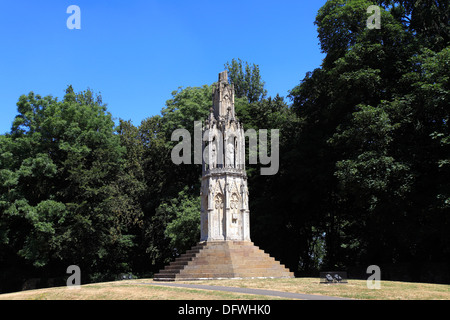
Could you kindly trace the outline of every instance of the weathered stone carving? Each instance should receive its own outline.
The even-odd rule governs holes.
[[[242,195],[242,190],[247,190],[246,184],[245,159],[245,139],[242,126],[235,116],[234,99],[234,87],[228,83],[227,71],[219,73],[219,80],[213,92],[213,106],[203,129],[203,136],[207,137],[203,143],[203,152],[207,152],[203,159],[208,159],[208,164],[203,161],[202,184],[202,190],[209,190],[208,198],[214,199],[214,204],[210,205],[205,197],[202,197],[201,241],[216,241],[227,240],[250,241],[249,224],[248,195]]]

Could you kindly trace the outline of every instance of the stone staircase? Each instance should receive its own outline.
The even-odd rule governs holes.
[[[250,278],[293,278],[294,274],[268,254],[249,241],[220,241],[216,242],[202,242],[193,247],[168,265],[153,277],[155,281],[197,280],[211,279]]]

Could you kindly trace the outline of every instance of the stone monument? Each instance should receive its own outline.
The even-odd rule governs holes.
[[[212,100],[212,108],[203,128],[203,145],[202,178],[200,195],[201,199],[201,233],[200,242],[190,250],[183,254],[154,276],[154,280],[164,281],[234,278],[292,278],[294,274],[273,258],[253,244],[250,239],[249,197],[245,167],[245,139],[242,125],[235,116],[234,99],[234,85],[228,83],[227,71],[219,73],[219,78],[214,90]]]
[[[250,241],[247,180],[245,168],[245,139],[242,126],[236,118],[234,110],[234,87],[228,83],[227,72],[225,71],[219,74],[219,80],[213,94],[213,106],[210,110],[210,114],[203,129],[203,151],[204,159],[202,167],[201,206],[201,241]]]

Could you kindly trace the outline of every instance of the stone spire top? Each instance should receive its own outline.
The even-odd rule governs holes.
[[[217,120],[223,120],[228,114],[233,118],[235,117],[234,104],[234,85],[228,83],[228,78],[227,71],[222,71],[224,72],[219,73],[219,77],[218,82],[215,87],[213,93],[213,105],[214,115]]]
[[[219,74],[219,81],[218,81],[219,83],[224,82],[228,83],[228,77],[226,69],[225,71],[224,71],[220,73]]]

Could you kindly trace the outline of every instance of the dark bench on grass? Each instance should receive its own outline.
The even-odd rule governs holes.
[[[320,275],[320,283],[332,284],[341,283],[348,283],[347,280],[347,273],[343,271],[332,271],[328,272],[321,272]]]

